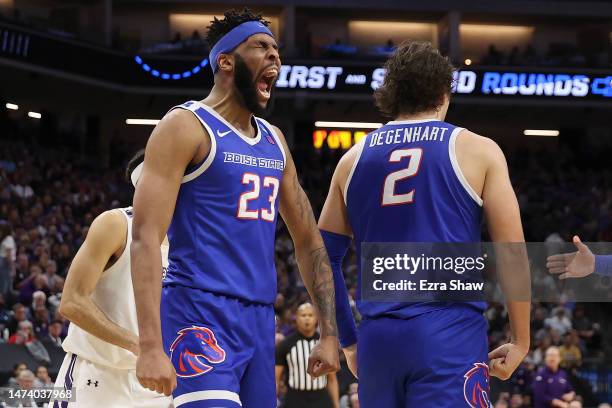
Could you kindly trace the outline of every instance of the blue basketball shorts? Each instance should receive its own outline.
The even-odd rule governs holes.
[[[274,312],[272,305],[246,303],[238,299],[215,294],[198,289],[179,286],[165,286],[162,290],[160,315],[164,348],[175,368],[177,376],[177,387],[173,394],[175,407],[196,408],[209,407],[230,408],[242,407],[249,408],[276,408],[276,393],[274,372],[275,356],[274,335],[275,331]]]
[[[488,363],[487,324],[481,312],[469,306],[454,305],[449,308],[428,312],[409,319],[382,317],[362,320],[358,333],[359,402],[362,408],[384,407],[389,408],[490,408]]]

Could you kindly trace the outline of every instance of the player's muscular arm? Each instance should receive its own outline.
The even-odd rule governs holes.
[[[524,238],[518,202],[510,181],[506,161],[502,151],[495,143],[488,139],[483,139],[482,152],[485,156],[484,160],[487,164],[487,168],[482,195],[484,210],[490,236],[494,242],[500,244],[495,246],[498,272],[500,283],[507,300],[506,305],[508,310],[512,335],[511,343],[504,345],[490,353],[491,365],[491,374],[503,379],[507,379],[520,363],[528,351],[530,342],[529,324],[530,320],[530,277],[529,266],[526,249],[524,245]]]
[[[330,371],[336,371],[339,367],[337,351],[337,332],[335,312],[335,298],[333,277],[328,256],[316,223],[310,203],[298,180],[296,170],[286,142],[279,129],[275,128],[285,149],[286,157],[286,164],[280,189],[280,212],[287,226],[294,243],[296,258],[303,281],[313,301],[318,313],[321,329],[321,343],[325,344],[326,351],[333,349],[335,356],[327,356],[321,361],[324,365],[314,371],[315,376],[325,374]],[[319,357],[317,353],[313,352],[315,358]]]
[[[111,321],[91,299],[91,295],[113,255],[121,255],[126,243],[127,223],[124,216],[117,211],[107,211],[98,216],[91,225],[86,238],[71,264],[63,291],[59,310],[61,314],[82,329],[104,341],[138,354],[138,339],[137,335]]]
[[[349,301],[347,290],[342,271],[342,262],[350,243],[352,232],[344,199],[344,189],[351,169],[357,157],[357,147],[353,146],[342,158],[336,168],[330,184],[330,189],[319,219],[319,226],[329,255],[333,273],[336,298],[336,315],[340,341],[350,370],[354,376],[358,377],[356,341],[357,343],[356,327]]]
[[[161,269],[162,268],[160,247],[171,220],[182,178],[189,163],[201,160],[208,153],[210,140],[195,117],[190,112],[178,109],[165,116],[154,130],[147,144],[143,170],[137,185],[134,200],[133,240],[131,246],[131,268],[138,319],[139,335],[141,353],[137,365],[137,375],[142,385],[150,389],[169,395],[176,383],[171,364],[163,352],[160,323]]]
[[[307,289],[317,308],[321,324],[321,336],[337,336],[335,317],[334,290],[332,274],[327,254],[316,223],[310,203],[298,180],[294,163],[283,137],[282,141],[286,154],[286,165],[280,190],[280,212],[287,226],[294,243],[299,269]],[[277,134],[281,134],[280,130],[276,129]]]

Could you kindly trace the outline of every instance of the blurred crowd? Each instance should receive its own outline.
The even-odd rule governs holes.
[[[559,43],[550,43],[545,53],[538,53],[532,45],[526,46],[522,51],[518,46],[514,46],[510,51],[506,52],[501,51],[494,45],[489,46],[486,54],[475,59],[482,65],[493,66],[497,65],[512,66],[569,67],[597,67],[602,68],[609,67],[611,62],[608,54],[604,52],[592,52],[588,53],[573,44]]]
[[[132,189],[122,178],[120,165],[106,170],[93,166],[93,161],[73,152],[44,148],[12,141],[0,141],[0,342],[23,345],[42,363],[28,368],[24,364],[16,365],[10,383],[43,387],[49,384],[47,347],[60,347],[69,323],[57,311],[65,278],[72,258],[82,242],[93,219],[105,209],[130,205]],[[612,233],[612,173],[593,162],[588,170],[583,163],[575,164],[569,152],[562,149],[553,153],[514,153],[509,159],[510,170],[521,206],[527,241],[540,241],[553,238],[568,240],[573,233],[580,233],[584,240],[609,240]],[[493,402],[496,407],[526,408],[532,406],[542,388],[538,385],[548,375],[564,375],[569,386],[558,397],[564,407],[598,406],[591,386],[581,375],[583,368],[602,367],[609,338],[602,323],[607,305],[571,303],[534,303],[532,311],[532,348],[526,360],[510,381],[501,384]],[[295,309],[309,297],[299,276],[291,239],[283,223],[279,220],[276,247],[278,293],[275,304],[278,342],[295,331]],[[311,200],[316,214],[320,212],[333,170],[342,152],[318,151],[298,147],[294,154],[301,180]],[[508,340],[509,330],[506,311],[502,305],[492,303],[485,314],[489,322],[489,340],[492,348]],[[338,376],[341,395],[338,407],[358,408],[357,384],[344,365]],[[357,275],[355,253],[351,250],[345,260],[344,272],[355,316],[359,320],[354,301]]]

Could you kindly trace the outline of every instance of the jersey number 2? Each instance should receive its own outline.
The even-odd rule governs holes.
[[[390,173],[386,178],[384,183],[381,206],[386,206],[406,204],[411,204],[414,200],[415,189],[403,194],[395,194],[396,182],[415,176],[418,173],[422,156],[422,149],[418,148],[411,148],[409,149],[400,149],[392,151],[388,162],[396,163],[402,161],[404,158],[408,158],[408,164],[406,168]]]
[[[244,173],[242,180],[242,184],[253,184],[253,189],[244,193],[240,196],[239,201],[237,217],[241,219],[259,219],[260,215],[263,220],[273,222],[275,218],[275,201],[277,197],[279,188],[279,181],[277,178],[266,176],[263,180],[263,187],[272,187],[272,192],[269,198],[270,205],[269,209],[265,208],[254,210],[248,210],[248,202],[257,199],[260,194],[260,186],[261,184],[259,175],[251,173]]]

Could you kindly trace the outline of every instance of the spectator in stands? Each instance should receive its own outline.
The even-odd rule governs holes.
[[[533,351],[532,358],[532,362],[537,366],[541,365],[544,361],[545,354],[547,349],[552,345],[551,336],[547,335],[540,340],[539,340],[537,348]]]
[[[42,291],[37,291],[33,293],[32,298],[32,302],[31,307],[32,311],[41,306],[46,307],[47,298],[46,294]]]
[[[509,408],[527,408],[524,404],[524,398],[522,394],[518,393],[515,393],[511,396],[509,404]]]
[[[545,320],[545,325],[546,327],[556,331],[561,336],[565,335],[568,331],[572,329],[572,324],[567,314],[567,310],[562,306],[558,306],[553,312],[553,316]]]
[[[34,192],[28,181],[24,177],[18,176],[14,178],[16,179],[15,183],[11,185],[13,191],[18,197],[23,198],[31,198],[34,194]]]
[[[54,383],[50,377],[48,371],[47,367],[41,365],[36,369],[36,373],[35,388],[53,388]]]
[[[544,328],[544,322],[547,316],[547,311],[544,307],[536,306],[534,311],[532,315],[531,330],[532,333],[536,333],[540,330]]]
[[[58,252],[55,254],[58,272],[59,275],[65,278],[71,261],[73,257],[73,254],[70,247],[68,243],[64,242],[59,245]]]
[[[22,303],[26,304],[30,304],[33,299],[33,293],[37,291],[42,291],[46,294],[48,294],[48,287],[46,283],[46,277],[42,273],[41,267],[35,264],[31,268],[31,275],[20,286],[19,298]]]
[[[10,344],[25,345],[33,341],[34,341],[34,336],[32,323],[26,320],[19,323],[17,332],[10,337],[8,343]]]
[[[14,284],[13,289],[17,290],[17,283],[22,282],[29,274],[29,269],[30,263],[27,254],[22,253],[17,256],[17,260],[15,270]]]
[[[546,366],[542,368],[538,371],[533,384],[534,408],[548,408],[552,407],[563,408],[569,408],[569,403],[574,400],[575,394],[569,380],[568,374],[564,370],[560,368],[561,357],[558,348],[553,346],[548,348],[546,352],[545,362]]]
[[[53,320],[49,326],[47,335],[43,341],[54,345],[58,347],[62,347],[62,341],[66,334],[64,332],[64,323],[60,320]]]
[[[13,306],[13,314],[11,319],[8,324],[9,332],[10,335],[16,333],[19,323],[26,321],[27,317],[27,312],[25,307],[22,303],[18,303]]]
[[[16,257],[16,244],[14,238],[13,238],[10,224],[6,221],[0,219],[0,295],[8,296],[11,294],[14,265]]]
[[[577,304],[574,310],[574,315],[572,320],[572,324],[578,335],[581,340],[588,346],[598,346],[595,344],[598,338],[598,331],[599,325],[592,323],[590,319],[586,315],[584,310],[584,306]]]
[[[13,368],[12,376],[8,380],[7,384],[9,387],[13,387],[17,385],[18,383],[17,379],[18,379],[20,372],[27,369],[27,364],[23,362],[18,362],[20,363],[15,364]]]
[[[17,378],[18,388],[21,390],[30,390],[34,388],[36,378],[34,374],[28,369],[23,369],[19,374]],[[38,406],[33,396],[33,395],[26,394],[26,395],[18,399],[20,400],[17,406],[34,407]]]
[[[8,335],[4,339],[4,332],[6,328],[8,334],[8,327],[11,320],[11,315],[6,307],[5,298],[4,296],[0,294],[0,343],[8,340]]]
[[[45,341],[48,335],[49,327],[49,323],[50,319],[49,312],[44,305],[39,305],[34,309],[34,313],[33,323],[34,333],[35,337],[41,340],[41,341]]]
[[[564,337],[564,341],[563,346],[559,347],[559,351],[561,358],[561,367],[567,370],[571,370],[580,366],[582,362],[582,355],[581,351],[578,346],[579,337],[576,331],[572,331],[567,333]]]
[[[36,377],[34,375],[30,370],[26,368],[20,371],[17,378],[17,381],[20,389],[24,390],[28,390],[33,388]]]
[[[295,328],[295,316],[291,309],[287,307],[281,314],[279,324],[279,330],[285,337],[294,332]]]
[[[514,391],[519,393],[524,394],[530,393],[533,380],[533,374],[535,365],[531,362],[528,356],[519,366],[515,371],[511,377],[509,383]]]
[[[47,282],[46,283],[50,293],[55,294],[61,292],[64,284],[64,280],[61,276],[57,275],[57,263],[53,260],[48,260],[45,270],[46,274],[45,274]]]

